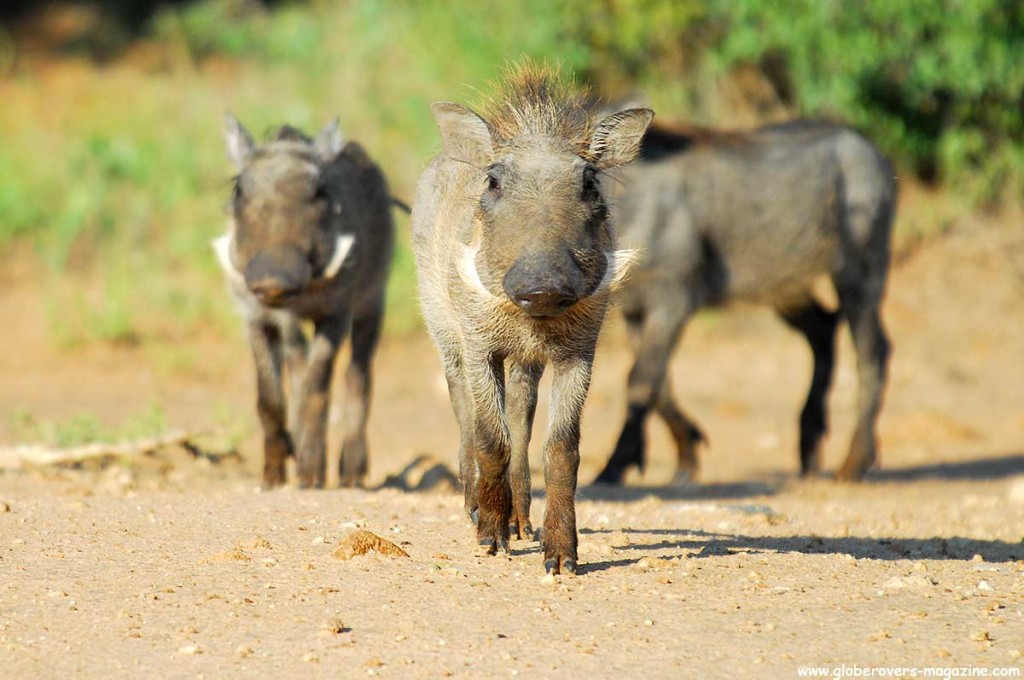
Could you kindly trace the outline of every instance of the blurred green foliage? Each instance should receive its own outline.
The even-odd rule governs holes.
[[[652,88],[673,78],[694,83],[711,78],[720,81],[741,68],[753,69],[790,114],[837,119],[861,127],[898,161],[927,181],[940,181],[956,187],[976,203],[993,205],[1005,200],[1020,200],[1024,190],[1024,4],[1016,0],[870,0],[855,3],[832,0],[686,0],[671,3],[654,0],[566,0],[566,13],[580,18],[580,39],[600,53],[597,63],[624,70],[627,76]]]
[[[222,229],[230,175],[220,136],[222,114],[231,109],[255,132],[286,122],[312,131],[337,114],[346,133],[362,141],[385,169],[396,195],[410,202],[417,175],[439,144],[428,103],[441,99],[474,101],[507,61],[525,56],[560,62],[599,93],[614,97],[643,94],[663,117],[724,126],[794,115],[830,117],[860,126],[892,155],[901,169],[946,186],[973,205],[1019,201],[1024,189],[1024,3],[1008,0],[917,0],[846,3],[835,0],[527,0],[508,3],[361,0],[278,3],[271,10],[257,0],[204,0],[167,5],[143,26],[142,43],[102,69],[74,63],[42,75],[16,68],[0,82],[0,256],[32,246],[49,277],[50,314],[55,339],[70,346],[94,341],[180,344],[198,329],[241,333],[208,244]],[[397,217],[401,235],[389,297],[388,331],[401,333],[419,324],[407,217]]]

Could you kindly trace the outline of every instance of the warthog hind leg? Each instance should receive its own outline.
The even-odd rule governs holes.
[[[656,405],[672,351],[690,314],[690,306],[677,295],[660,294],[647,313],[627,316],[627,325],[634,350],[635,361],[628,378],[627,417],[613,454],[595,482],[606,484],[621,484],[626,471],[635,465],[643,471],[645,463],[645,439],[644,428],[648,413]]]
[[[835,347],[835,332],[839,317],[837,313],[828,311],[812,300],[809,306],[796,311],[780,313],[785,322],[805,336],[812,350],[814,362],[812,381],[800,419],[800,452],[801,474],[805,476],[819,472],[821,463],[821,448],[827,429],[826,397],[832,381]]]
[[[677,448],[677,470],[675,476],[676,483],[696,481],[699,467],[697,453],[698,446],[707,441],[701,429],[676,404],[672,394],[670,377],[667,372],[659,390],[655,410],[669,428]]]
[[[890,346],[879,313],[882,294],[880,281],[863,281],[858,284],[845,283],[837,277],[836,286],[839,295],[841,312],[847,318],[856,351],[859,386],[858,403],[858,417],[848,456],[837,473],[837,478],[844,481],[859,481],[877,460],[876,423],[882,402]]]

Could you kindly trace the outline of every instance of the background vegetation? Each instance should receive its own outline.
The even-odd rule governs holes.
[[[54,341],[70,347],[97,342],[177,345],[198,333],[237,334],[239,330],[207,244],[222,228],[230,174],[220,136],[221,114],[231,109],[254,131],[285,121],[313,130],[337,114],[345,131],[362,140],[389,173],[395,194],[410,200],[417,174],[439,144],[427,105],[437,99],[472,100],[507,60],[523,55],[558,61],[606,97],[644,96],[663,117],[728,127],[802,114],[846,121],[865,129],[895,159],[902,174],[948,190],[959,208],[995,209],[1024,195],[1024,4],[1013,0],[926,0],[846,2],[835,0],[527,0],[503,3],[360,0],[262,3],[254,0],[203,0],[196,2],[113,2],[44,7],[9,3],[0,46],[0,260],[43,281]],[[396,254],[388,332],[403,333],[418,324],[406,219],[398,218],[404,244]]]

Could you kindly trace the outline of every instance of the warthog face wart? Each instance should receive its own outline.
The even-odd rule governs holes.
[[[233,118],[227,124],[228,147],[238,170],[229,208],[232,218],[232,229],[215,244],[221,264],[263,304],[273,307],[283,306],[319,280],[329,280],[338,275],[355,241],[350,234],[339,234],[333,222],[343,218],[344,207],[330,189],[333,179],[328,165],[342,148],[342,141],[335,122],[325,127],[311,144],[295,131],[283,130],[283,142],[257,150],[250,136]],[[294,135],[296,143],[288,143],[288,135]]]
[[[434,107],[448,157],[480,169],[480,192],[474,214],[481,238],[463,252],[459,271],[471,286],[494,297],[505,296],[531,318],[558,318],[581,300],[594,295],[622,277],[631,254],[614,252],[614,240],[608,222],[608,208],[601,185],[603,170],[620,164],[634,155],[652,114],[646,110],[628,110],[609,117],[598,126],[584,155],[570,141],[526,136],[496,144],[488,125],[472,111],[455,103],[438,103]]]

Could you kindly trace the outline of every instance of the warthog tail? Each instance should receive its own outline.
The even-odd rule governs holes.
[[[388,201],[394,206],[409,215],[411,215],[411,209],[409,205],[403,201],[395,197],[391,196]]]

